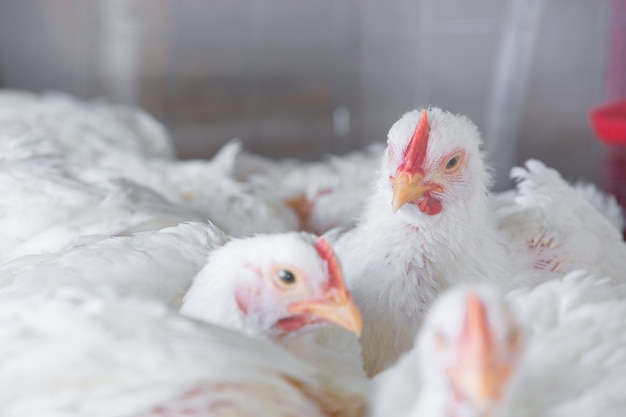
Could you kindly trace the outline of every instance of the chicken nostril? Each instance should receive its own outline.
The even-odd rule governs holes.
[[[331,289],[333,290],[328,291],[326,295],[327,299],[331,302],[333,303],[337,303],[341,302],[342,298],[336,289]]]

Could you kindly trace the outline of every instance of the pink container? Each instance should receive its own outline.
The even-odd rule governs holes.
[[[604,190],[615,195],[619,203],[626,213],[626,101],[601,106],[593,109],[590,113],[590,121],[596,135],[604,144],[602,181]]]

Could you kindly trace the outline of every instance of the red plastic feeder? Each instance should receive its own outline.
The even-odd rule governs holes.
[[[620,206],[626,211],[626,101],[606,105],[592,109],[590,116],[590,121],[595,133],[599,139],[605,143],[604,149],[602,178],[604,190],[615,195]]]

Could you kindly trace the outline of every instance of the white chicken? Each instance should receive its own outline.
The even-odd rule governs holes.
[[[364,397],[357,388],[338,384],[341,375],[326,372],[308,364],[268,341],[252,338],[220,327],[194,321],[176,314],[157,301],[134,298],[122,298],[109,294],[96,294],[75,288],[49,292],[45,291],[3,300],[0,304],[0,398],[0,414],[5,417],[168,417],[180,416],[215,417],[221,416],[260,417],[300,416],[321,417],[338,416],[355,417],[363,415]]]
[[[229,240],[219,229],[210,224],[191,223],[169,228],[126,236],[104,238],[91,242],[83,237],[84,244],[58,253],[21,257],[0,267],[0,297],[17,297],[46,289],[69,287],[104,288],[118,294],[154,298],[179,308],[186,292],[182,313],[255,336],[269,338],[279,342],[298,355],[326,366],[333,360],[358,380],[364,379],[360,356],[350,357],[314,344],[310,331],[333,322],[359,334],[361,329],[361,317],[343,282],[341,270],[329,244],[311,234],[295,232]],[[308,330],[295,336],[294,332],[301,329]]]
[[[481,138],[475,125],[466,117],[453,115],[436,108],[407,113],[391,127],[378,181],[357,226],[339,237],[333,244],[346,275],[346,281],[363,316],[364,328],[361,340],[366,370],[371,377],[389,366],[404,352],[410,349],[417,331],[432,299],[442,290],[469,276],[507,288],[534,283],[552,276],[550,271],[532,271],[526,248],[515,247],[497,230],[497,222],[490,210],[490,176],[479,149]],[[328,335],[327,344],[339,343],[336,335]]]
[[[0,159],[12,162],[45,156],[54,157],[73,169],[79,179],[86,172],[98,171],[103,178],[108,177],[111,181],[124,180],[149,188],[172,204],[178,205],[209,219],[232,236],[248,236],[255,233],[284,232],[299,229],[298,217],[283,201],[271,199],[253,186],[233,179],[237,155],[241,152],[241,146],[235,142],[227,144],[211,161],[191,160],[183,161],[174,159],[173,145],[164,127],[144,112],[138,109],[95,102],[82,102],[60,93],[37,95],[9,90],[0,92]],[[193,216],[185,220],[203,220]]]
[[[326,322],[336,324],[359,336],[362,326],[360,314],[344,284],[342,271],[330,245],[322,238],[315,240],[314,236],[306,233],[287,234],[244,239],[231,242],[222,249],[212,253],[207,264],[197,275],[183,302],[181,313],[198,319],[232,328],[253,336],[271,338],[295,354],[324,367],[334,369],[352,377],[358,384],[365,380],[360,353],[334,346],[330,349],[316,342],[316,333],[310,331],[294,334],[298,329],[314,330]],[[263,309],[266,314],[261,315],[253,309],[255,305]]]
[[[106,288],[120,295],[131,295],[158,299],[179,308],[182,297],[189,288],[194,277],[206,264],[210,252],[218,249],[228,242],[228,238],[218,227],[204,223],[184,223],[173,227],[121,236],[110,237],[97,235],[80,238],[79,245],[54,253],[23,256],[0,266],[0,295],[15,297],[47,289],[69,287],[94,288]]]
[[[594,206],[598,212],[602,213],[611,224],[617,229],[621,231],[625,229],[626,221],[623,210],[618,203],[616,197],[611,194],[607,194],[600,190],[593,184],[582,181],[578,181],[573,185],[580,196],[581,196]]]
[[[595,279],[583,271],[575,271],[563,278],[542,284],[532,289],[515,291],[504,297],[492,287],[464,286],[455,288],[444,294],[433,307],[419,335],[415,348],[393,367],[376,377],[370,412],[371,417],[396,416],[468,417],[563,416],[621,416],[626,408],[626,399],[623,395],[626,385],[626,286],[608,279]]]
[[[622,277],[626,268],[626,244],[623,240],[619,207],[614,200],[603,201],[598,192],[592,192],[589,187],[585,189],[571,185],[564,180],[556,170],[547,167],[538,160],[528,160],[524,168],[518,167],[513,169],[510,175],[518,181],[516,190],[496,197],[495,214],[499,221],[499,228],[508,239],[521,247],[527,247],[536,267],[549,269],[562,274],[578,269],[584,269],[597,276]]]
[[[0,191],[3,197],[0,203],[0,260],[7,261],[23,255],[55,251],[77,244],[80,236],[91,234],[112,235],[128,234],[139,231],[157,229],[178,224],[184,221],[204,221],[207,217],[189,208],[170,203],[153,191],[123,179],[113,179],[96,169],[79,168],[67,164],[55,157],[33,157],[25,159],[0,162]]]
[[[149,158],[134,154],[119,155],[114,153],[101,159],[99,167],[113,178],[122,177],[154,190],[163,196],[170,202],[193,210],[202,214],[225,231],[229,235],[237,237],[250,236],[256,233],[279,233],[298,230],[299,226],[298,217],[286,203],[254,185],[238,181],[233,178],[237,154],[242,151],[239,142],[229,142],[210,160],[169,160]]]
[[[97,101],[87,102],[77,100],[63,93],[51,92],[40,95],[22,91],[1,89],[0,94],[0,149],[19,143],[36,143],[46,146],[46,151],[61,155],[71,162],[98,165],[99,159],[112,153],[141,155],[145,157],[171,159],[174,155],[174,148],[165,128],[147,113],[137,108],[115,105]],[[43,146],[38,149],[43,151]]]
[[[246,182],[274,201],[285,203],[295,211],[299,217],[301,229],[321,234],[335,227],[352,227],[361,211],[375,177],[376,171],[383,148],[382,144],[374,143],[364,150],[352,152],[343,156],[327,155],[322,161],[306,162],[290,159],[277,161],[269,160],[243,151],[236,155],[236,165],[233,170],[234,176]]]
[[[94,241],[56,253],[21,257],[0,267],[0,294],[6,297],[14,297],[46,289],[64,287],[105,288],[118,294],[155,298],[175,306],[181,306],[182,296],[186,294],[182,310],[183,313],[250,334],[276,337],[305,326],[309,327],[327,321],[332,321],[358,333],[361,327],[360,316],[344,284],[341,271],[330,247],[325,241],[307,233],[298,232],[250,237],[231,240],[212,224],[190,223],[169,228],[126,236],[104,238],[94,237]],[[259,311],[251,310],[253,304]]]

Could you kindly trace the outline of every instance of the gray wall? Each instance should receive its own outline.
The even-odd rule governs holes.
[[[503,74],[503,45],[517,16],[509,14],[513,3],[526,0],[314,0],[0,0],[0,86],[33,90],[57,89],[85,98],[105,96],[116,102],[140,105],[165,122],[172,131],[181,157],[206,157],[231,137],[240,137],[250,149],[277,157],[291,155],[313,160],[326,152],[342,153],[385,138],[388,128],[404,112],[421,105],[434,105],[469,115],[483,131],[488,130],[490,107],[494,102],[494,80]],[[527,53],[509,55],[527,64],[527,71],[516,61],[518,93],[504,98],[520,104],[511,119],[516,129],[498,140],[507,147],[494,146],[500,177],[505,178],[508,165],[534,156],[561,170],[566,177],[599,181],[600,148],[587,122],[587,111],[607,98],[605,83],[612,6],[609,0],[527,0],[541,5],[535,39]]]

